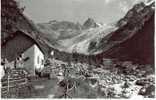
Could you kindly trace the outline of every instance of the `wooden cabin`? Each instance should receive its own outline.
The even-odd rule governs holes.
[[[41,71],[43,69],[44,65],[44,54],[41,48],[37,42],[32,37],[25,33],[21,31],[17,31],[13,33],[12,33],[7,37],[3,39],[2,38],[1,47],[1,58],[6,59],[11,63],[16,61],[22,54],[23,58],[23,62],[22,65],[18,66],[15,64],[13,64],[17,67],[22,67],[26,69],[31,75],[35,75],[36,73],[36,71]]]

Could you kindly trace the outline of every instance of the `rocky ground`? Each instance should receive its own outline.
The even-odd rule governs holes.
[[[135,97],[142,98],[153,98],[154,96],[154,85],[155,87],[154,78],[154,74],[152,74],[152,69],[153,68],[148,65],[144,65],[132,64],[134,63],[128,61],[126,62],[120,62],[116,63],[110,62],[104,65],[96,66],[90,65],[83,63],[72,63],[69,65],[66,63],[59,65],[57,63],[57,59],[54,63],[47,67],[47,68],[49,72],[49,69],[54,67],[54,65],[61,69],[61,68],[64,69],[60,66],[66,67],[65,68],[69,69],[68,73],[68,77],[67,79],[71,81],[75,84],[73,89],[69,89],[70,91],[66,94],[69,94],[69,98],[120,98],[137,98]],[[57,70],[55,74],[53,70],[53,74],[49,77],[53,78],[49,80],[51,80],[55,77],[58,80],[55,85],[56,85],[55,91],[54,95],[51,91],[51,96],[47,96],[51,98],[56,97],[58,97],[57,98],[64,93],[64,88],[58,84],[60,82],[66,78],[60,73],[63,73],[63,70]],[[147,68],[145,72],[145,67],[149,68],[148,69]],[[59,91],[61,93],[56,93]],[[59,90],[56,89],[60,88],[59,89]]]
[[[49,62],[45,68],[40,74],[39,76],[33,77],[28,77],[28,85],[22,88],[18,88],[18,91],[13,93],[14,94],[8,94],[11,96],[7,96],[7,97],[16,98],[154,98],[155,96],[155,90],[154,73],[152,67],[149,65],[145,65],[133,64],[133,63],[129,61],[123,62],[113,62],[112,60],[108,61],[105,61],[103,65],[98,65],[98,66],[86,64],[87,63],[67,63],[52,59]],[[5,97],[5,96],[2,95],[2,97]]]

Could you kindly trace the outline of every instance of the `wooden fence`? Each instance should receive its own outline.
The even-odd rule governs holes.
[[[7,74],[6,74],[4,78],[1,79],[1,86],[2,84],[1,91],[1,96],[5,98],[6,97],[11,97],[7,94],[16,94],[18,91],[18,89],[26,85],[27,83],[28,85],[28,80],[25,74],[24,72],[23,74],[23,70],[19,69],[21,70],[17,70],[15,69],[13,70]]]

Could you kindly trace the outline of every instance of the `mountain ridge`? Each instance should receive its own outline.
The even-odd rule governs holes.
[[[149,23],[154,17],[152,17],[154,13],[154,11],[153,7],[156,5],[152,4],[146,5],[144,3],[140,3],[138,4],[137,4],[131,9],[128,12],[121,20],[119,20],[117,24],[111,25],[107,25],[95,27],[91,27],[91,28],[84,30],[77,27],[81,26],[82,25],[70,23],[70,21],[67,25],[65,21],[65,26],[61,26],[61,28],[66,32],[64,33],[62,30],[56,28],[57,31],[50,31],[52,32],[56,32],[52,34],[67,34],[65,33],[68,32],[69,32],[65,38],[65,36],[60,38],[54,38],[53,35],[46,35],[51,33],[44,32],[40,30],[38,30],[38,28],[35,23],[28,18],[21,12],[19,10],[16,6],[15,8],[15,12],[16,12],[14,16],[10,15],[8,17],[7,13],[11,11],[10,9],[4,10],[6,9],[2,9],[2,39],[6,37],[9,34],[16,31],[17,30],[23,30],[28,34],[32,36],[41,46],[44,50],[48,57],[52,50],[55,51],[55,58],[62,60],[67,61],[68,57],[74,60],[76,59],[80,61],[84,61],[88,62],[88,60],[94,63],[100,63],[104,57],[111,58],[120,59],[120,56],[124,56],[126,57],[121,57],[121,60],[125,59],[126,60],[130,58],[131,58],[132,61],[134,56],[130,56],[135,54],[136,59],[139,60],[144,61],[148,63],[152,57],[153,51],[147,51],[149,50],[142,52],[131,52],[127,53],[129,55],[125,55],[125,53],[127,49],[131,49],[126,46],[122,44],[127,44],[132,46],[133,47],[135,45],[133,41],[131,45],[131,39],[134,41],[133,39],[135,36],[139,39],[148,40],[152,40],[152,41],[147,41],[147,45],[149,45],[150,46],[146,48],[151,48],[152,50],[153,45],[153,41],[151,37],[152,37],[154,33],[153,32],[154,28],[149,28],[149,27],[145,26],[145,23]],[[137,35],[142,29],[146,29],[142,34],[147,35],[147,38],[142,37],[144,36]],[[51,24],[58,25],[56,21],[50,21],[49,23]],[[7,24],[10,24],[12,28],[8,30],[6,28]],[[66,28],[66,27],[71,27],[75,29],[73,30],[67,29]],[[145,52],[150,55],[148,56],[142,56]],[[5,19],[9,17],[9,21],[6,24]],[[74,52],[77,56],[76,58],[72,58]],[[151,34],[147,34],[148,32],[146,30],[150,30]],[[139,44],[143,50],[144,45]],[[131,48],[133,50],[131,51],[136,51],[136,46],[135,48]],[[71,34],[74,36],[69,37],[68,38],[68,34],[70,36]],[[4,6],[3,3],[6,1],[2,1],[2,6]],[[94,23],[95,25],[95,21],[90,21]],[[149,24],[151,25],[151,27],[153,27],[153,24]],[[126,43],[126,41],[130,41],[130,42]],[[136,57],[138,54],[139,58]],[[15,17],[17,21],[14,20]],[[141,40],[138,42],[141,43]],[[72,25],[76,25],[75,27]],[[124,50],[121,48],[125,48]],[[119,53],[115,52],[118,51]],[[62,31],[62,33],[59,32]],[[6,7],[1,7],[4,8]]]

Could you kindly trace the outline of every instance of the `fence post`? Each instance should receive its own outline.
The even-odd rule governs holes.
[[[9,94],[9,83],[10,75],[8,73],[8,87],[7,90]]]

